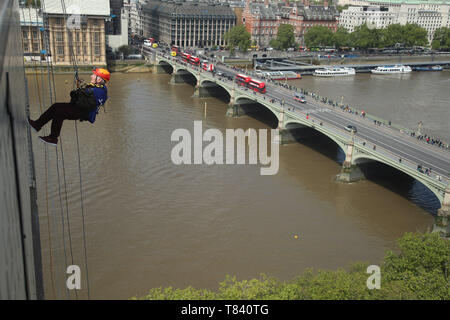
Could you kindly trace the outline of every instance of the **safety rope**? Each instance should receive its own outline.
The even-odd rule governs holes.
[[[77,148],[78,168],[79,174],[80,196],[81,211],[82,223],[83,243],[85,263],[87,288],[87,294],[89,300],[90,298],[90,285],[88,267],[87,249],[86,240],[85,222],[84,209],[83,194],[82,181],[80,153],[79,138],[77,125],[77,121],[75,121],[75,134],[77,142]],[[75,54],[73,48],[73,42],[71,38],[72,32],[68,30],[69,53],[71,62],[75,73],[74,78],[74,83],[78,84],[78,68]],[[66,18],[67,16],[65,1],[61,0],[61,4],[63,12],[64,20],[64,24],[67,26]]]
[[[44,41],[45,47],[46,63],[48,79],[49,99],[50,105],[53,105],[54,101],[56,101],[56,93],[53,74],[53,69],[52,62],[49,58],[50,44],[48,33],[49,31],[46,26],[47,24],[44,16],[45,8],[45,1],[41,1],[42,19],[44,27]],[[58,242],[58,236],[56,232],[56,227],[58,224],[56,220],[56,215],[52,215],[53,219],[54,227],[53,231],[54,233],[54,239],[57,244]],[[47,170],[46,175],[49,176],[49,170],[47,162],[49,161],[49,157],[47,157],[46,162],[46,168]],[[56,286],[56,296],[54,297],[59,297],[60,286]],[[58,259],[58,250],[55,253],[55,259],[57,263]],[[56,149],[56,160],[58,164],[58,154]],[[63,229],[63,240],[65,244],[65,235]],[[48,178],[45,182],[48,183]],[[59,180],[58,181],[58,185],[60,185]],[[48,194],[47,196],[47,203],[48,201]]]
[[[46,28],[46,21],[44,16],[43,17],[44,35],[45,51],[47,66],[47,70],[49,85],[49,96],[50,104],[51,106],[55,100],[56,102],[56,91],[54,75],[52,62],[49,63],[49,50],[50,46],[47,31],[48,33],[48,28]],[[60,200],[61,216],[62,232],[64,252],[64,261],[67,271],[67,261],[66,238],[65,229],[64,212],[62,203],[61,190],[61,181],[59,171],[59,165],[58,148],[56,148],[56,162],[58,182],[59,200]],[[48,166],[47,164],[49,159],[46,154],[45,162],[46,172],[46,189],[48,190],[48,178],[47,180],[48,172]],[[56,232],[56,228],[57,224],[56,220],[56,216],[53,216],[55,228],[54,227],[55,238],[55,242],[58,238]],[[41,4],[41,11],[43,15],[45,11],[45,5],[43,1]],[[70,299],[70,294],[66,285],[66,290],[67,298]],[[48,207],[48,191],[46,193],[46,202]],[[53,276],[53,269],[52,272],[52,286],[54,285]],[[71,256],[73,260],[72,248],[70,249]],[[67,201],[67,195],[66,198],[66,208],[68,208]],[[49,220],[48,222],[48,226],[50,229]],[[47,144],[45,149],[47,153]],[[42,113],[42,107],[41,109],[41,115]],[[59,289],[58,291],[58,297],[59,295]],[[65,278],[64,276],[61,278]],[[42,68],[42,62],[41,65]],[[64,175],[65,178],[65,172]]]
[[[65,226],[67,221],[70,253],[72,265],[74,264],[72,239],[67,192],[67,187],[62,137],[60,137],[60,144],[62,169],[64,184],[66,215],[66,222],[64,219],[64,213],[61,189],[61,181],[59,163],[58,147],[56,147],[56,164],[58,183],[58,189],[61,212],[61,219],[64,254],[64,260],[67,270],[67,256]],[[53,54],[50,58],[50,46],[48,21],[45,16],[45,1],[41,1],[41,9],[43,25],[43,41],[45,48],[44,52],[46,60],[48,80],[49,100],[51,106],[56,100],[56,92],[55,79],[53,65]],[[54,227],[53,229],[54,237],[51,237],[51,232],[49,206],[49,197],[48,184],[49,168],[48,164],[49,160],[47,145],[45,145],[45,168],[46,202],[47,220],[50,248],[50,266],[52,290],[55,297],[59,296],[59,286],[56,286],[58,292],[55,292],[55,285],[53,261],[53,250],[52,245],[53,241],[58,242],[58,235],[56,231],[57,224],[55,215],[52,214]],[[86,272],[87,290],[88,299],[90,299],[90,287],[89,282],[85,223],[83,195],[79,139],[77,125],[75,120],[75,130],[77,143],[78,161],[78,166],[80,186],[80,193],[83,241],[84,255]],[[78,68],[74,51],[71,31],[67,29],[70,61],[75,72],[74,81],[78,86]],[[41,114],[43,113],[42,106],[45,102],[44,95],[41,97],[36,68],[36,62],[33,61],[36,83]],[[64,18],[64,25],[67,26],[67,15],[65,1],[61,0],[61,5]],[[67,297],[70,299],[70,294],[66,286]],[[55,253],[55,261],[59,260],[57,256],[58,250]],[[42,83],[44,82],[43,73],[41,72]],[[42,72],[42,61],[40,61],[40,68]],[[75,290],[76,299],[78,299],[77,291]],[[38,17],[36,14],[37,25],[38,27]],[[31,14],[29,10],[30,20],[31,22]],[[41,86],[42,90],[44,90],[44,86]]]

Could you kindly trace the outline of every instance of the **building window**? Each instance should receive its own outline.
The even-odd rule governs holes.
[[[32,47],[32,51],[34,52],[38,52],[39,50],[39,46],[37,42],[33,42]]]
[[[57,54],[60,55],[64,55],[64,46],[57,46]]]
[[[94,42],[100,42],[100,33],[96,32],[95,34],[94,32]]]
[[[28,32],[25,30],[23,30],[23,37],[24,39],[28,38]]]
[[[61,26],[62,22],[61,18],[57,18],[55,19],[55,23],[57,26]]]
[[[60,42],[64,41],[64,37],[63,32],[56,32],[56,41]]]
[[[100,47],[101,46],[97,45],[94,47],[94,51],[95,55],[100,55]]]
[[[29,47],[28,42],[24,42],[24,52],[28,52],[29,51]]]

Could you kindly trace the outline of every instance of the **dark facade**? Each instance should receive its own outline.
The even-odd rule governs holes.
[[[110,9],[111,15],[112,15],[116,16],[110,19],[112,20],[106,23],[106,34],[111,35],[120,35],[121,33],[121,10],[123,6],[123,0],[109,0],[110,2]],[[127,32],[127,30],[124,31]]]
[[[172,45],[176,45],[182,47],[200,47],[216,45],[225,45],[224,34],[236,24],[236,16],[234,12],[228,4],[220,4],[215,2],[181,1],[183,0],[171,1],[152,0],[144,8],[144,36],[149,37],[154,37],[157,41]]]

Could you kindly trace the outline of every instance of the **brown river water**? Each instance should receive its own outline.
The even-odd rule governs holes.
[[[313,133],[298,143],[281,146],[279,173],[272,176],[260,176],[260,165],[174,165],[170,156],[175,143],[169,139],[176,128],[185,128],[192,132],[194,120],[203,120],[203,128],[216,128],[223,132],[228,128],[243,128],[268,129],[272,120],[265,113],[237,118],[226,117],[226,100],[214,98],[192,98],[193,88],[190,84],[169,85],[170,74],[112,74],[106,111],[100,111],[95,124],[77,121],[83,193],[84,233],[80,196],[77,145],[74,121],[65,121],[62,132],[62,148],[45,147],[33,132],[33,147],[36,165],[45,289],[47,299],[87,299],[86,272],[88,276],[90,297],[94,299],[124,299],[145,294],[150,288],[164,286],[217,289],[227,274],[250,280],[262,273],[288,280],[302,273],[306,268],[337,269],[358,261],[380,264],[386,250],[395,248],[395,240],[405,232],[426,231],[432,227],[434,214],[440,206],[434,196],[421,185],[403,174],[380,165],[368,168],[366,180],[351,184],[336,183],[333,178],[340,172],[343,153],[329,139]],[[450,137],[449,118],[450,72],[414,74],[404,79],[386,76],[376,77],[365,74],[342,80],[320,79],[309,76],[290,83],[338,100],[344,95],[345,103],[364,107],[366,111],[406,126],[413,126],[422,119],[424,128],[448,141]],[[28,76],[32,119],[40,114],[39,97],[43,105],[48,105],[47,76],[38,77],[42,93],[38,96],[35,77]],[[80,265],[82,278],[81,289],[77,294],[65,290],[66,265]],[[71,75],[55,75],[57,101],[66,101],[71,84]]]

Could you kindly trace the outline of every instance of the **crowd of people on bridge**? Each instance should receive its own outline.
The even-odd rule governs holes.
[[[315,101],[319,101],[323,103],[328,104],[334,108],[338,108],[343,111],[372,121],[374,125],[395,128],[390,121],[383,121],[376,119],[372,116],[368,116],[364,110],[359,111],[359,110],[348,105],[342,104],[327,97],[323,97],[313,92],[310,92],[306,90],[292,86],[284,82],[276,81],[265,77],[252,71],[235,66],[230,66],[223,63],[216,59],[202,56],[202,58],[208,59],[217,65],[226,67],[238,72],[244,73],[261,80],[294,92],[299,92],[305,95],[311,96]],[[417,138],[417,140],[426,142],[428,144],[449,150],[450,148],[450,144],[443,141],[439,138],[435,138],[424,134],[416,135],[415,130],[399,129],[400,132],[404,133]],[[224,74],[219,77],[220,80],[234,81],[234,77]],[[272,97],[269,102],[284,105],[283,101]],[[192,48],[185,51],[192,54],[196,54],[196,50]],[[198,71],[203,72],[203,68],[190,65],[193,68]],[[288,107],[288,110],[295,110],[295,106],[291,107]],[[212,72],[213,77],[216,76],[216,72]],[[166,57],[175,60],[177,58],[170,57]],[[178,62],[187,65],[187,63],[178,61]],[[267,99],[264,95],[263,99]],[[258,93],[254,92],[255,96]]]

